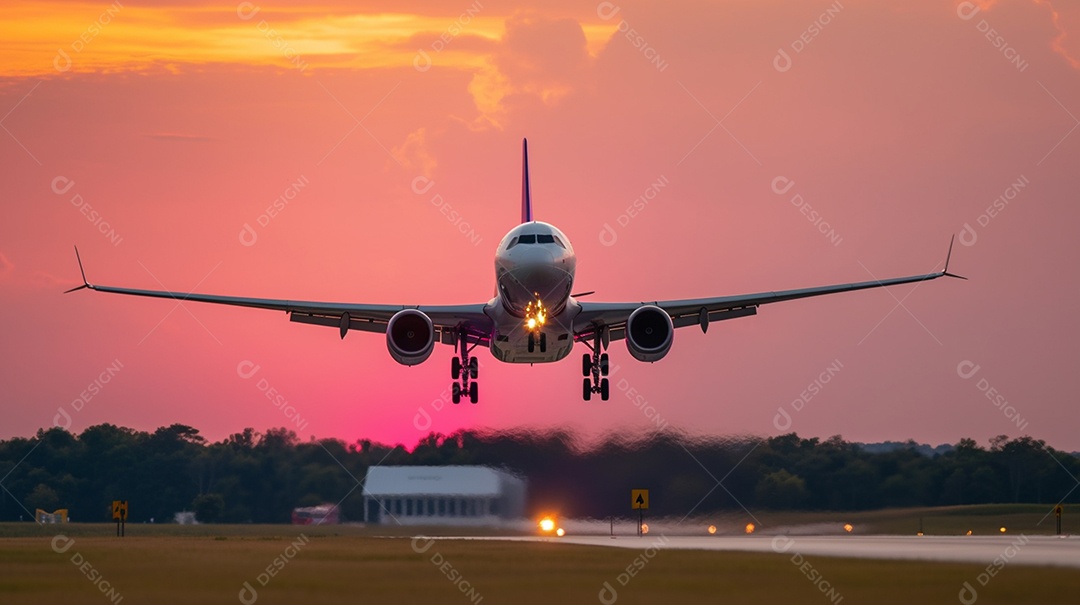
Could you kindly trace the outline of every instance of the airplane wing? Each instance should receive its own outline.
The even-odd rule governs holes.
[[[64,293],[85,289],[110,293],[218,304],[283,311],[289,315],[290,321],[338,328],[343,339],[348,330],[385,333],[390,319],[397,312],[406,309],[417,309],[429,316],[436,330],[436,340],[445,344],[455,344],[455,330],[470,335],[469,341],[485,346],[492,331],[493,322],[484,312],[486,304],[456,305],[386,305],[301,301],[227,296],[125,288],[93,285],[87,281],[77,248],[76,253],[84,285],[68,290]]]
[[[643,305],[655,305],[668,313],[675,328],[697,325],[705,332],[710,322],[755,315],[759,305],[829,294],[933,280],[941,277],[966,278],[947,271],[952,248],[951,241],[944,269],[935,273],[861,282],[770,292],[707,298],[646,302],[620,303],[600,303],[580,302],[581,311],[574,319],[575,340],[580,341],[592,340],[599,330],[606,329],[608,339],[612,341],[624,338],[626,323],[631,313]]]

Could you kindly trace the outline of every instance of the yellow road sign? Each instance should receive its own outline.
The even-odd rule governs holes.
[[[631,494],[632,510],[647,510],[649,507],[649,490],[645,489],[632,489]]]
[[[128,515],[128,501],[124,500],[115,500],[112,504],[112,520],[125,521]]]

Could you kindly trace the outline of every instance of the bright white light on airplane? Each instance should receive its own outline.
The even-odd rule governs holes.
[[[546,322],[547,311],[543,303],[538,294],[534,293],[537,297],[535,301],[529,302],[525,310],[525,324],[528,330],[532,332],[542,328]]]
[[[563,528],[558,528],[556,531],[556,535],[559,537],[563,537],[565,534],[565,532]]]
[[[539,522],[539,526],[542,531],[546,533],[552,531],[555,527],[555,521],[550,517],[543,517]]]

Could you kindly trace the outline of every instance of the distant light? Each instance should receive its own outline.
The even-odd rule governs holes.
[[[641,530],[642,534],[647,534],[649,530],[649,528],[648,524],[643,523],[641,527]]]
[[[556,530],[556,534],[558,537],[562,537],[566,534],[565,533],[564,529],[560,527]]]
[[[756,527],[753,523],[748,523],[745,527],[745,533],[747,534],[751,534],[755,531]]]
[[[850,533],[853,531],[853,527],[850,523],[846,523],[843,527],[846,532]]]
[[[918,531],[920,532],[917,532],[917,536],[922,536],[924,535],[922,531]]]
[[[971,531],[973,530],[968,530],[966,533],[966,535],[971,536],[973,532]]]
[[[714,525],[710,525],[707,529],[708,533],[711,534],[715,534],[717,530],[716,526]]]
[[[1000,533],[1006,533],[1007,530],[1005,526],[1003,526],[999,528]]]
[[[550,517],[545,517],[540,520],[539,525],[540,529],[544,532],[551,532],[555,527],[555,521]]]

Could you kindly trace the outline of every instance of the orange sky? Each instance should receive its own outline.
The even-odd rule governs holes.
[[[152,3],[5,2],[0,8],[0,159],[5,171],[0,232],[5,438],[52,425],[60,407],[69,411],[73,431],[104,421],[147,429],[174,422],[192,424],[216,440],[243,428],[290,425],[265,392],[279,391],[306,421],[300,434],[414,443],[428,431],[465,427],[566,426],[590,437],[612,430],[638,435],[663,425],[692,433],[777,435],[780,409],[799,434],[940,442],[1026,433],[1080,451],[1071,411],[1080,328],[1075,280],[1080,98],[1078,71],[1080,10],[1063,2],[874,2],[496,3],[481,2],[402,4]],[[672,353],[658,364],[638,364],[616,343],[611,402],[581,402],[578,358],[541,367],[505,366],[481,351],[480,405],[443,405],[451,350],[443,346],[421,367],[404,368],[391,361],[381,337],[298,325],[275,313],[78,293],[59,295],[78,281],[71,245],[79,244],[91,280],[104,284],[257,296],[403,304],[485,302],[493,292],[493,250],[517,217],[521,137],[530,137],[536,216],[565,230],[580,255],[576,290],[596,290],[595,300],[650,300],[753,292],[928,272],[941,264],[950,234],[961,234],[952,269],[973,279],[762,307],[759,316],[677,333]],[[119,360],[123,368],[82,405],[83,392]],[[259,222],[273,201],[295,186],[295,196],[276,217]],[[626,210],[658,181],[665,184],[632,219]],[[808,399],[804,393],[838,360],[843,368]],[[244,224],[255,226],[255,246],[239,241]],[[238,376],[244,361],[259,366],[258,378]],[[415,194],[420,176],[435,185]]]

